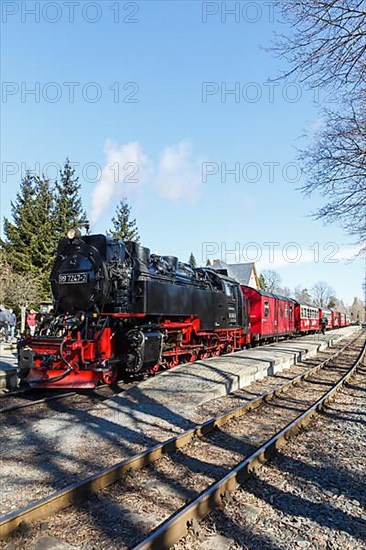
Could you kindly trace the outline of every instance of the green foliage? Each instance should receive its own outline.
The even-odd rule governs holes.
[[[80,194],[80,189],[79,178],[75,176],[75,171],[72,167],[69,159],[67,158],[63,168],[60,172],[60,180],[55,182],[55,229],[58,238],[62,238],[72,226],[76,226],[79,221],[86,219],[86,214],[83,209]]]
[[[193,254],[194,253],[191,253],[189,258],[188,262],[192,268],[196,268],[197,267],[197,263],[195,258]]]
[[[53,186],[43,177],[27,173],[23,179],[15,200],[11,205],[11,219],[4,219],[4,225],[5,241],[1,241],[0,245],[4,260],[11,268],[14,273],[25,278],[22,282],[22,287],[30,288],[27,281],[32,285],[37,287],[37,297],[46,299],[50,297],[50,287],[48,279],[55,253],[58,241],[83,212],[79,192],[78,179],[74,177],[74,172],[71,167],[70,162],[67,158],[63,169],[60,174],[60,180]]]
[[[20,191],[17,193],[15,202],[11,202],[12,221],[4,219],[4,232],[7,240],[1,243],[4,256],[4,258],[13,269],[18,272],[32,270],[32,264],[30,251],[33,244],[36,221],[35,211],[36,199],[36,178],[27,172],[20,186]]]
[[[113,229],[112,229],[106,233],[114,238],[119,239],[123,241],[128,241],[139,242],[140,240],[136,220],[134,219],[130,219],[131,211],[131,207],[129,206],[126,197],[120,201],[120,202],[116,209],[116,215],[112,219]]]
[[[267,290],[266,286],[266,282],[264,277],[261,273],[258,278],[259,289],[265,291]]]

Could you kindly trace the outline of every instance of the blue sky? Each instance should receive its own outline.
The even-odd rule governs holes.
[[[137,220],[143,244],[162,254],[174,254],[187,261],[191,250],[200,263],[214,257],[229,261],[258,260],[258,268],[273,268],[281,274],[283,285],[310,287],[319,280],[327,280],[345,302],[352,302],[354,296],[362,296],[361,284],[364,273],[364,262],[359,259],[349,262],[355,252],[351,239],[336,225],[325,227],[308,216],[323,200],[317,196],[306,200],[297,189],[301,184],[301,175],[296,162],[296,149],[302,145],[304,131],[313,134],[321,123],[320,106],[313,93],[293,82],[269,82],[286,66],[262,48],[269,45],[274,31],[282,32],[286,28],[267,2],[235,2],[166,1],[120,2],[107,0],[102,2],[2,2],[2,144],[1,215],[7,217],[25,168],[45,171],[51,179],[67,155],[76,164],[82,186],[82,196],[95,231],[103,232],[108,228],[118,200],[127,195]],[[239,5],[241,9],[233,14],[227,12]]]

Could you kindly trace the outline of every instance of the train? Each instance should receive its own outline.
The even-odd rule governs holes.
[[[82,235],[78,228],[73,228],[60,240],[50,276],[54,309],[41,315],[35,335],[27,335],[19,342],[18,357],[18,368],[20,379],[32,387],[45,388],[93,388],[102,383],[113,385],[119,380],[139,376],[146,376],[178,365],[230,353],[266,342],[321,331],[327,319],[327,328],[346,326],[349,322],[343,314],[319,309],[286,297],[245,286],[227,275],[226,270],[216,270],[210,267],[195,267],[179,261],[177,257],[152,254],[149,249],[135,242],[124,242],[102,234]]]

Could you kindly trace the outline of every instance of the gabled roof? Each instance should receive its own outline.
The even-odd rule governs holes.
[[[225,272],[230,277],[238,281],[240,284],[247,285],[249,284],[252,273],[253,273],[258,287],[258,279],[256,271],[255,264],[251,263],[228,264],[219,260],[214,260],[214,264],[210,267],[215,270]]]

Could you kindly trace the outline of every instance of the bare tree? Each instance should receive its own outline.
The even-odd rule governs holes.
[[[286,286],[282,287],[279,287],[277,292],[283,296],[290,297],[292,294],[292,292],[290,288]]]
[[[300,285],[298,285],[297,287],[296,285],[294,292],[295,298],[298,302],[307,304],[311,305],[313,300],[307,288],[302,289]]]
[[[43,292],[42,279],[33,277],[25,274],[18,274],[14,273],[7,289],[6,298],[6,303],[20,309],[21,315],[21,332],[23,333],[25,329],[26,310],[32,305],[36,305],[43,299]]]
[[[333,288],[327,283],[323,281],[320,281],[314,285],[311,290],[314,304],[319,307],[329,307],[329,303],[331,298],[335,295]]]
[[[361,299],[355,297],[353,303],[351,307],[351,318],[352,322],[364,322],[365,318],[365,308],[363,303]]]
[[[13,274],[13,276],[7,290],[6,296],[6,300],[9,305],[27,308],[32,305],[35,305],[41,301],[43,296],[42,291],[42,286],[40,280],[25,274]]]
[[[293,32],[279,36],[274,49],[291,64],[291,69],[285,75],[297,75],[302,81],[306,81],[313,86],[327,86],[331,85],[337,88],[346,84],[353,90],[364,86],[366,79],[366,66],[365,62],[366,48],[366,13],[364,0],[276,0],[277,5],[282,11],[283,18],[289,23]]]
[[[328,222],[339,221],[348,233],[356,237],[357,241],[365,247],[366,235],[366,109],[365,100],[361,102],[348,102],[348,111],[340,113],[328,110],[324,124],[314,141],[307,149],[303,151],[300,157],[307,179],[306,183],[302,189],[305,194],[309,195],[317,191],[326,198],[327,202],[314,214],[317,219],[321,218]]]
[[[326,203],[313,214],[327,222],[338,222],[363,245],[362,252],[366,251],[365,241],[366,237],[366,186],[365,182],[366,166],[366,107],[364,98],[366,87],[366,12],[364,0],[276,0],[277,6],[282,9],[283,16],[291,26],[287,34],[279,36],[273,49],[290,63],[290,68],[283,76],[294,75],[310,86],[333,90],[333,99],[339,103],[337,109],[325,110],[322,117],[323,124],[314,142],[299,155],[307,182],[302,189],[307,195],[318,192],[326,198]]]
[[[260,273],[261,288],[266,291],[271,292],[279,292],[281,281],[281,277],[276,271],[272,270],[265,270]]]
[[[4,255],[0,252],[0,304],[4,304],[6,300],[7,293],[12,277],[12,270],[10,266],[5,259]]]

